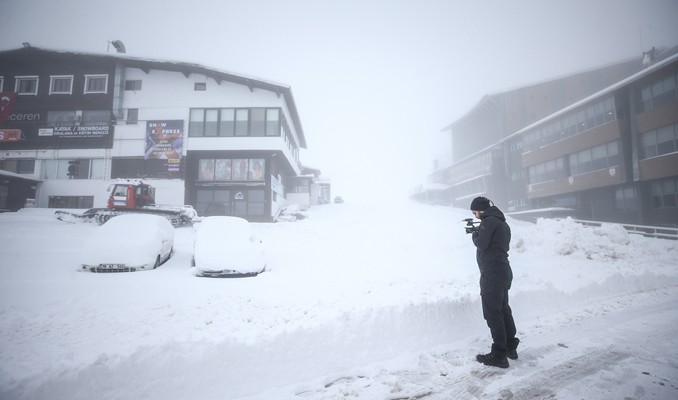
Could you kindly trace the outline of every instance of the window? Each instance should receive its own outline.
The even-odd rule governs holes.
[[[607,158],[608,162],[607,166],[614,166],[621,165],[621,158],[619,154],[619,141],[614,141],[607,144]]]
[[[640,137],[641,156],[643,159],[672,153],[678,150],[678,124],[673,124],[655,130],[644,133]]]
[[[615,206],[617,210],[636,210],[636,196],[635,191],[633,187],[625,187],[623,188],[619,188],[615,190]]]
[[[248,180],[256,181],[260,181],[264,180],[264,159],[250,159],[249,162],[248,176]]]
[[[73,76],[50,76],[50,94],[72,94]]]
[[[47,116],[47,122],[49,126],[69,125],[73,125],[77,118],[76,111],[74,110],[70,110],[66,111],[48,111]]]
[[[235,130],[235,136],[247,136],[248,130],[249,111],[246,109],[236,109]]]
[[[539,128],[522,136],[522,146],[525,151],[532,151],[567,138],[573,136],[587,132],[596,127],[616,119],[616,113],[614,105],[614,99],[609,97],[594,104],[586,108],[574,112]]]
[[[205,112],[205,121],[204,136],[217,136],[218,132],[219,113],[219,109],[206,109]]]
[[[614,103],[614,99],[611,97],[604,101],[605,113],[605,122],[609,122],[615,120],[616,118],[616,112]]]
[[[205,119],[204,114],[205,109],[193,109],[190,111],[189,132],[189,136],[204,136],[204,123]]]
[[[307,182],[303,181],[298,181],[300,182],[294,182],[289,188],[289,192],[292,193],[309,193],[309,186]]]
[[[279,136],[280,132],[280,111],[277,109],[267,109],[266,112],[266,133],[265,131],[266,136]]]
[[[265,192],[261,189],[235,190],[221,189],[205,189],[196,190],[196,210],[200,216],[221,215],[254,216],[261,216],[265,215]]]
[[[84,93],[86,94],[107,93],[107,89],[108,75],[85,75],[85,88]]]
[[[250,110],[250,136],[264,136],[266,123],[265,118],[266,110],[262,108],[255,108]]]
[[[220,136],[234,136],[235,128],[235,109],[220,109]]]
[[[678,98],[678,74],[674,74],[655,81],[640,89],[640,105],[641,111],[648,111],[674,101]]]
[[[92,159],[90,163],[90,179],[105,179],[105,159]]]
[[[129,125],[136,125],[138,122],[138,112],[139,110],[135,108],[131,109],[127,109],[127,118],[126,123]]]
[[[194,137],[207,136],[231,137],[236,136],[255,136],[259,137],[266,136],[281,136],[284,132],[286,141],[288,141],[289,129],[284,118],[278,108],[238,108],[204,109],[190,109],[189,135]]]
[[[248,174],[247,169],[248,163],[246,159],[233,159],[233,179],[236,180],[243,181],[247,180]]]
[[[82,116],[82,125],[98,125],[107,124],[111,122],[111,111],[107,110],[84,110]]]
[[[138,91],[142,89],[142,81],[140,80],[126,80],[125,82],[125,86],[124,90],[129,91]]]
[[[232,179],[232,160],[228,159],[216,159],[215,162],[215,172],[214,179],[220,181],[227,181]]]
[[[614,166],[620,165],[619,148],[619,141],[614,141],[572,154],[568,157],[569,165],[570,175],[575,175],[602,169]]]
[[[658,155],[662,155],[671,153],[676,151],[676,135],[674,129],[675,125],[669,125],[671,126],[664,127],[657,130],[657,151]]]
[[[59,160],[42,160],[41,179],[105,179],[104,175],[105,163],[104,159],[76,159],[68,160],[63,159]]]
[[[31,159],[7,159],[0,162],[0,169],[11,172],[19,174],[33,174],[35,167],[35,160]]]
[[[194,91],[206,91],[206,82],[196,82],[194,85]]]
[[[265,178],[265,159],[199,159],[198,181],[229,181],[233,180],[240,181],[263,181]]]
[[[114,157],[111,162],[111,179],[115,179],[122,178],[126,179],[131,178],[158,178],[177,179],[181,177],[183,167],[181,163],[178,171],[170,167],[168,160],[158,159],[150,159],[146,160],[142,157]]]
[[[16,78],[15,91],[20,95],[37,95],[38,91],[38,86],[39,78],[36,76],[21,76]]]
[[[200,159],[199,162],[199,169],[198,180],[205,181],[210,180],[214,180],[215,174],[215,160],[211,159]]]
[[[656,208],[676,208],[678,205],[677,195],[678,197],[678,178],[663,179],[665,180],[656,181],[651,184],[651,192],[653,207]]]
[[[4,91],[3,90],[4,84],[4,77],[0,76],[0,92]]]
[[[264,190],[258,189],[248,189],[247,204],[247,215],[260,216],[265,214],[265,197]]]

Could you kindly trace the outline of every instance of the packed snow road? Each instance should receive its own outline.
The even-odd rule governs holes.
[[[318,206],[310,210],[308,219],[291,223],[254,224],[267,256],[267,272],[251,279],[199,279],[190,274],[193,228],[177,227],[173,258],[155,271],[103,275],[76,272],[81,243],[97,226],[93,224],[67,224],[55,219],[52,210],[34,209],[0,215],[0,399],[236,399],[276,399],[539,398],[674,398],[677,393],[678,351],[671,344],[678,331],[676,306],[678,298],[677,243],[629,235],[613,226],[587,229],[570,221],[541,221],[536,225],[510,220],[514,235],[510,255],[515,277],[511,301],[522,341],[519,358],[507,371],[484,367],[472,360],[475,354],[489,350],[489,335],[480,311],[475,251],[460,221],[471,214],[465,210],[406,203],[369,206],[351,204]]]

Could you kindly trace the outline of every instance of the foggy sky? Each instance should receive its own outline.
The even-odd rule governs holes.
[[[168,0],[0,0],[0,50],[19,48],[22,42],[49,49],[105,53],[110,40],[122,40],[130,56],[191,62],[291,86],[299,111],[309,149],[301,152],[301,163],[321,169],[324,175],[332,178],[333,195],[342,194],[348,201],[367,196],[371,198],[406,194],[432,170],[432,162],[449,143],[441,140],[440,130],[469,111],[484,95],[634,57],[654,46],[670,47],[678,44],[678,0],[625,0],[511,1],[347,0],[343,1],[311,0],[195,0],[188,2]]]

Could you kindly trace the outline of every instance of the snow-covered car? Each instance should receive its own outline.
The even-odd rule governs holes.
[[[242,218],[225,216],[211,216],[203,218],[196,228],[197,230],[194,237],[194,249],[193,264],[195,276],[216,277],[234,277],[255,276],[265,271],[266,262],[261,245],[261,241],[256,238],[248,221]]]
[[[84,243],[81,258],[80,269],[84,271],[99,272],[128,272],[155,269],[171,257],[174,241],[175,229],[168,220],[162,216],[147,214],[126,214],[113,217],[101,226],[95,229],[93,233]]]

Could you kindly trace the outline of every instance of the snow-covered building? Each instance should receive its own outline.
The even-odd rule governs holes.
[[[108,184],[118,179],[142,178],[156,188],[156,202],[160,204],[190,204],[202,215],[216,214],[241,216],[253,221],[272,221],[286,204],[287,188],[294,177],[302,174],[299,151],[307,145],[291,87],[184,62],[163,61],[129,57],[124,54],[93,54],[39,49],[26,44],[23,48],[0,52],[0,169],[20,174],[38,182],[35,197],[37,207],[84,208],[106,206]]]
[[[675,225],[678,221],[678,88],[678,55],[675,48],[653,52],[656,58],[650,62],[640,57],[627,61],[561,78],[486,96],[469,113],[445,128],[451,136],[452,163],[433,172],[429,182],[445,185],[442,196],[447,203],[466,208],[474,196],[483,195],[490,197],[504,210],[526,216],[552,215],[554,209],[576,218],[646,225]],[[423,192],[416,195],[420,198],[426,197]]]

